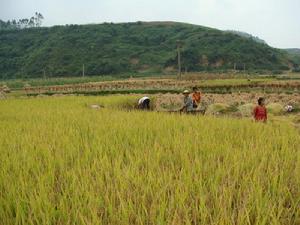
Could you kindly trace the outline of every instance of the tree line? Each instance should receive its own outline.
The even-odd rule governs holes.
[[[41,13],[37,12],[35,12],[34,16],[33,16],[29,18],[25,18],[17,20],[16,19],[5,21],[4,21],[0,19],[0,30],[12,30],[30,28],[37,27],[41,27],[44,17]]]

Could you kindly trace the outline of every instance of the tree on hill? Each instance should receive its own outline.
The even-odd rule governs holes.
[[[252,35],[245,32],[237,31],[233,30],[230,30],[226,31],[226,32],[239,35],[239,36],[247,38],[252,40],[258,43],[267,44],[266,41],[263,40],[258,37]]]
[[[33,16],[29,19],[26,18],[17,20],[15,19],[6,21],[0,20],[0,30],[13,30],[29,28],[37,27],[41,27],[42,23],[44,18],[42,14],[38,12],[35,12],[35,15]]]

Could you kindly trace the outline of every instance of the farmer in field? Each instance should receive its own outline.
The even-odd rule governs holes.
[[[288,114],[289,113],[293,112],[294,109],[292,105],[290,104],[289,104],[285,106],[285,110]]]
[[[201,93],[198,89],[197,87],[193,87],[193,92],[192,96],[193,104],[193,108],[196,109],[199,107],[201,99]]]
[[[145,96],[141,98],[140,98],[138,102],[138,108],[144,110],[149,110],[150,108],[150,98],[146,96]]]
[[[260,122],[266,122],[267,120],[267,110],[265,106],[265,99],[261,97],[258,100],[258,104],[254,109],[253,113],[255,121]]]
[[[184,104],[182,108],[181,107],[180,112],[193,112],[194,110],[193,105],[193,101],[191,95],[190,97],[190,92],[187,90],[186,89],[183,93],[184,97]]]

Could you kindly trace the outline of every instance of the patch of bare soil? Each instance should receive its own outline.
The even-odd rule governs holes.
[[[236,107],[247,104],[256,104],[259,97],[265,97],[266,101],[266,104],[275,103],[281,104],[282,106],[291,105],[295,108],[300,108],[300,94],[295,93],[291,95],[287,94],[276,94],[248,93],[235,93],[231,94],[202,94],[202,106],[207,107],[210,105],[218,103],[225,104]],[[183,96],[176,94],[162,94],[158,95],[155,95],[155,99],[154,108],[159,111],[163,111],[174,110],[178,109],[182,106],[183,102]]]
[[[271,93],[273,94],[253,93],[234,93],[232,94],[208,94],[203,96],[203,101],[205,101],[209,103],[224,103],[232,105],[237,104],[235,105],[239,105],[247,103],[252,103],[256,104],[259,97],[263,97],[267,100],[266,101],[267,104],[272,103],[278,103],[284,105],[290,104],[296,106],[300,104],[300,94],[295,93],[291,95],[282,93],[283,94],[279,94]]]

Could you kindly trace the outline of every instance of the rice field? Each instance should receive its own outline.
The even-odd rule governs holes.
[[[68,97],[20,99],[0,100],[0,224],[108,224],[115,225],[140,224],[173,225],[185,224],[196,225],[227,225],[231,224],[252,225],[287,224],[300,225],[300,139],[299,132],[289,124],[283,122],[255,123],[248,119],[219,118],[151,112],[125,111],[120,108],[135,99],[126,96],[102,97]],[[87,106],[95,103],[105,106],[99,110],[93,110]]]

